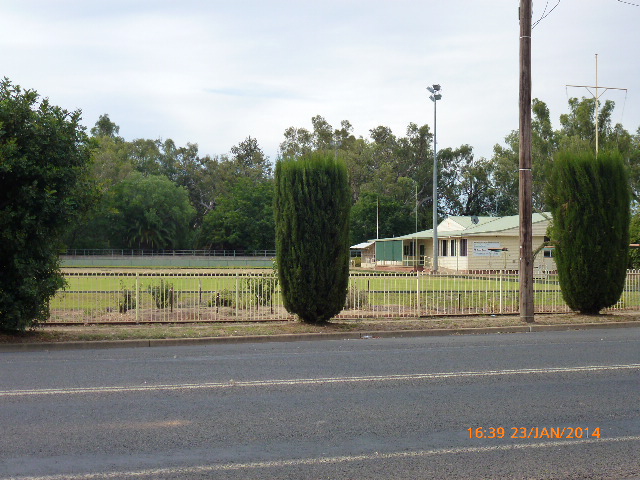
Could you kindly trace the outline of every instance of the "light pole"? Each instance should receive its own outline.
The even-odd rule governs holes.
[[[437,191],[437,182],[438,178],[437,171],[437,143],[436,139],[437,105],[437,101],[441,100],[442,96],[440,92],[441,87],[438,83],[426,88],[431,94],[429,98],[433,101],[434,105],[434,135],[433,133],[434,143],[433,176],[433,259],[432,272],[437,272],[438,268],[438,253],[439,249],[437,231],[437,224],[438,220],[437,215],[438,198]]]

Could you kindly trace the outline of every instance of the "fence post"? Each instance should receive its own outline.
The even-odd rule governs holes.
[[[238,317],[238,313],[239,291],[239,282],[238,273],[236,273],[235,276],[235,314],[236,318]]]
[[[139,304],[140,306],[139,299],[139,275],[136,271],[136,308],[135,317],[136,323],[138,323],[139,317]]]
[[[502,314],[503,312],[503,272],[501,269],[500,273],[499,282],[499,313]]]
[[[419,273],[417,270],[417,266],[416,269],[416,307],[417,317],[420,317],[420,290],[419,277]]]

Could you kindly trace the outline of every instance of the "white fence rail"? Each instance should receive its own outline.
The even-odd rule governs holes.
[[[190,273],[107,273],[66,273],[67,288],[59,292],[50,302],[50,322],[77,323],[216,322],[233,321],[294,320],[283,306],[279,285],[272,273],[211,273],[197,271]],[[475,272],[468,274],[445,274],[385,273],[351,273],[347,302],[339,317],[348,318],[392,318],[443,315],[481,315],[518,313],[519,286],[517,274],[494,272]],[[563,301],[556,274],[545,274],[534,279],[536,313],[568,312],[568,308]],[[640,309],[640,271],[629,271],[621,300],[609,310]]]

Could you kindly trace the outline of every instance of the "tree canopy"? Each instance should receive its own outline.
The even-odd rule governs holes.
[[[87,138],[80,124],[80,111],[70,112],[53,105],[46,99],[41,99],[35,90],[24,90],[5,78],[0,83],[0,186],[0,295],[0,330],[23,330],[48,319],[48,301],[64,284],[59,268],[59,257],[64,233],[91,195],[91,185],[86,176],[86,170],[90,157]]]
[[[272,244],[262,234],[271,230],[267,225],[258,229],[243,220],[250,216],[238,214],[238,208],[253,209],[268,202],[268,192],[273,180],[273,163],[264,153],[255,137],[249,136],[229,149],[228,153],[202,156],[196,144],[177,145],[170,139],[136,139],[126,142],[120,135],[120,129],[106,114],[101,116],[91,131],[94,144],[92,174],[104,199],[96,202],[84,224],[90,219],[95,228],[77,227],[67,241],[70,247],[97,248],[128,244],[126,237],[119,240],[95,233],[111,221],[108,199],[112,199],[118,184],[135,175],[164,177],[187,190],[189,202],[195,212],[190,221],[191,248],[232,247],[242,249]],[[433,190],[433,136],[429,126],[410,122],[404,132],[399,133],[384,125],[371,128],[367,137],[354,135],[354,126],[346,119],[333,127],[322,115],[314,115],[309,124],[285,128],[277,159],[299,158],[315,152],[333,156],[346,164],[349,176],[352,207],[352,239],[370,237],[372,230],[372,199],[377,197],[384,212],[378,221],[391,236],[432,228]],[[438,218],[448,215],[510,215],[518,213],[518,131],[511,131],[505,137],[504,142],[496,144],[491,158],[477,158],[472,145],[445,146],[439,150]],[[533,158],[533,206],[535,211],[549,211],[544,192],[557,151],[569,148],[593,149],[595,145],[594,99],[572,98],[568,104],[568,113],[559,116],[559,128],[554,128],[549,108],[541,99],[532,101]],[[640,130],[631,135],[622,125],[613,123],[614,103],[609,101],[599,111],[599,144],[602,149],[619,149],[629,168],[632,190],[636,199],[640,193]],[[255,195],[243,190],[243,186],[256,190]],[[148,220],[141,217],[135,221],[141,224]]]
[[[344,162],[326,153],[315,153],[296,159],[280,160],[276,166],[274,207],[276,226],[276,258],[284,305],[288,312],[298,315],[301,320],[311,323],[324,323],[340,312],[345,305],[349,276],[349,213],[351,202],[347,169]]]

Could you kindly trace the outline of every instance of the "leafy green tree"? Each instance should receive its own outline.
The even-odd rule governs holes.
[[[260,147],[256,139],[249,136],[242,142],[231,148],[231,162],[235,169],[235,175],[241,175],[256,180],[263,180],[272,177],[272,169],[271,164]]]
[[[366,192],[390,197],[414,210],[416,203],[416,186],[417,188],[418,220],[419,230],[431,225],[433,200],[432,195],[433,190],[432,185],[433,152],[431,148],[432,136],[427,125],[420,127],[414,123],[409,123],[405,137],[396,137],[389,127],[379,126],[370,131],[372,142],[367,153],[369,177],[359,187],[360,195]]]
[[[630,224],[630,244],[635,245],[640,245],[640,213],[637,213],[631,217]],[[634,247],[630,248],[629,255],[629,268],[638,269],[640,268],[640,247]]]
[[[588,314],[597,314],[601,309],[614,305],[619,299],[624,287],[628,257],[630,209],[630,193],[627,168],[620,153],[602,152],[596,157],[592,152],[580,151],[576,152],[562,152],[557,156],[548,187],[548,200],[553,216],[551,237],[556,247],[554,256],[556,261],[562,294],[569,308]]]
[[[175,184],[166,177],[151,175],[146,177],[139,173],[135,173],[114,187],[108,198],[111,248],[162,249],[190,248],[190,224],[196,212],[190,204],[186,189]]]
[[[198,243],[201,248],[237,250],[275,250],[275,228],[273,204],[273,181],[265,181],[257,183],[247,178],[242,178],[237,181],[228,194],[220,198],[216,207],[205,216]]]
[[[51,104],[47,99],[40,100],[36,91],[22,89],[5,78],[0,83],[0,198],[0,310],[0,330],[21,331],[47,319],[49,315],[48,300],[65,284],[59,269],[59,253],[62,247],[62,239],[69,224],[81,208],[90,184],[85,176],[89,158],[88,140],[80,123],[80,111],[69,112]]]
[[[104,137],[117,138],[119,133],[120,127],[111,121],[108,114],[100,115],[99,119],[91,130],[91,135],[95,137]]]
[[[468,145],[463,145],[456,149],[446,148],[439,152],[439,194],[441,199],[439,203],[445,214],[454,215],[489,215],[495,211],[496,195],[496,190],[493,184],[493,164],[484,159],[475,160],[472,147]]]
[[[317,151],[324,151],[328,153],[334,151],[337,147],[334,136],[333,128],[321,115],[317,115],[312,118],[314,149]]]
[[[357,244],[375,238],[379,229],[379,238],[388,238],[408,234],[415,231],[415,212],[408,206],[388,196],[381,196],[371,193],[364,193],[351,209],[351,237],[350,244]]]
[[[311,323],[325,323],[344,308],[347,292],[349,268],[349,215],[351,196],[349,191],[348,174],[344,162],[335,159],[333,155],[315,154],[296,160],[281,160],[276,164],[275,195],[276,243],[278,271],[285,307],[290,313],[297,314],[303,321]]]
[[[284,134],[285,140],[279,145],[280,158],[286,159],[293,158],[299,158],[300,156],[310,154],[313,150],[313,135],[308,129],[302,128],[290,127],[285,130]]]
[[[545,187],[553,161],[553,156],[558,149],[558,135],[552,128],[549,110],[545,103],[538,99],[532,99],[532,142],[533,180],[532,201],[534,210],[541,211],[548,210],[545,200]],[[495,214],[500,215],[514,215],[518,213],[519,185],[519,132],[515,130],[505,137],[506,146],[495,144],[492,160],[493,179],[495,187]]]

